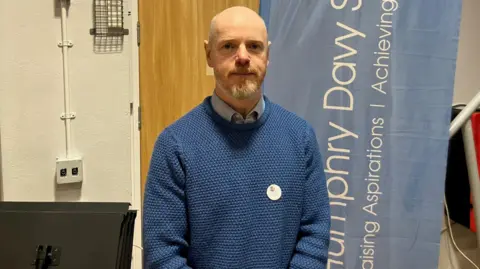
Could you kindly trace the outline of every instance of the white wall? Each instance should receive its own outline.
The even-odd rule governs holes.
[[[480,11],[480,1],[476,0],[463,0],[462,17],[461,19],[460,34],[456,72],[454,92],[454,103],[466,103],[472,99],[474,95],[480,91],[480,55],[479,51],[480,45],[480,17],[478,14]]]
[[[54,0],[0,1],[0,127],[1,185],[3,200],[46,201],[132,201],[132,145],[130,106],[133,96],[131,77],[131,38],[136,38],[133,31],[125,40],[123,52],[112,54],[96,54],[93,50],[93,38],[88,31],[92,26],[92,1],[72,0],[68,19],[68,38],[75,45],[69,51],[70,65],[71,107],[77,116],[72,122],[72,136],[74,152],[83,157],[85,178],[82,186],[56,186],[54,179],[56,157],[65,155],[65,137],[63,121],[59,119],[63,109],[62,53],[57,44],[61,39],[61,26],[59,4]],[[130,17],[126,17],[126,27],[130,28]]]

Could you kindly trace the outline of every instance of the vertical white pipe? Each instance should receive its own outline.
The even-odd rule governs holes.
[[[63,58],[63,69],[64,103],[64,109],[65,121],[64,119],[65,127],[66,149],[66,157],[68,158],[70,153],[71,147],[71,128],[70,105],[70,90],[69,86],[68,53],[67,27],[67,0],[61,0],[61,22],[62,34],[61,39],[62,45],[61,43]]]

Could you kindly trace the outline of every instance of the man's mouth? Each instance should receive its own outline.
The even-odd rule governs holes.
[[[251,72],[235,72],[231,73],[231,75],[240,76],[252,76],[256,75],[255,73]]]

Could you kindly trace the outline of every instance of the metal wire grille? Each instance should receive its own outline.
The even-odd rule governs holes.
[[[128,34],[128,30],[123,28],[124,24],[124,0],[94,0],[94,27],[91,31],[91,34],[94,35],[94,51],[100,53],[107,53],[122,52],[124,40],[124,35]]]

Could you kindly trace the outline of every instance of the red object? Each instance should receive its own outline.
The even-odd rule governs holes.
[[[471,119],[472,125],[472,129],[474,140],[476,155],[477,163],[477,167],[480,172],[480,113],[476,112],[474,114],[473,112]],[[474,232],[478,231],[477,230],[476,228],[475,217],[473,207],[470,210],[470,230]],[[472,205],[472,198],[470,195],[470,202]]]

